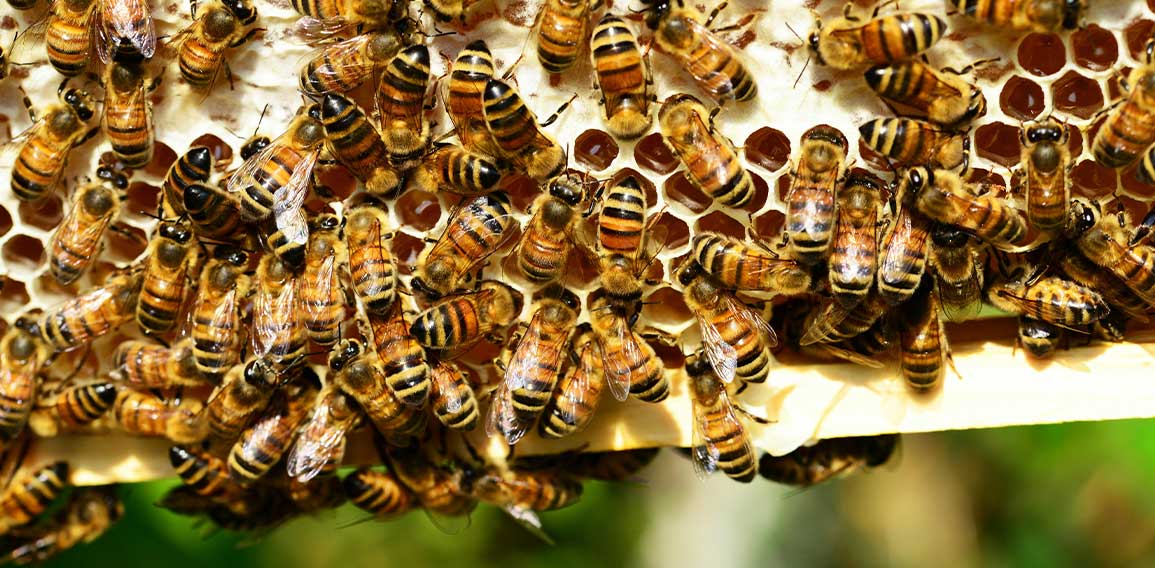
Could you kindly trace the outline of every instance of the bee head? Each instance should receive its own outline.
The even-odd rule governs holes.
[[[111,183],[116,188],[120,190],[126,190],[128,186],[128,177],[122,172],[106,166],[100,166],[97,171],[97,178]]]
[[[223,0],[222,4],[233,16],[240,20],[242,24],[247,25],[255,21],[257,16],[255,8],[248,3],[247,0]]]
[[[237,267],[242,267],[248,264],[248,254],[244,251],[234,246],[228,245],[217,246],[213,254],[214,259],[230,264]]]
[[[63,98],[64,102],[70,106],[81,120],[86,121],[90,120],[94,115],[91,98],[86,91],[75,89],[69,89],[64,91]]]
[[[342,339],[336,345],[330,354],[328,363],[331,370],[336,371],[341,370],[362,353],[362,347],[359,341],[352,339]]]
[[[245,142],[240,149],[240,154],[243,160],[247,160],[263,150],[271,144],[271,139],[267,136],[254,136]]]
[[[1069,226],[1071,232],[1076,236],[1084,234],[1089,231],[1097,224],[1099,215],[1095,208],[1090,204],[1083,202],[1074,202],[1071,208]]]
[[[187,244],[191,239],[193,234],[187,225],[180,223],[175,223],[165,222],[160,224],[159,235],[163,238],[171,240],[181,244]]]

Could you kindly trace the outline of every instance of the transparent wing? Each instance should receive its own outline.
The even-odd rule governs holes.
[[[308,317],[315,319],[327,319],[328,301],[325,300],[333,296],[334,287],[339,286],[337,279],[337,257],[329,256],[323,260],[315,272],[307,269],[305,273],[305,278],[314,289],[315,294],[310,294],[301,298]],[[316,298],[320,301],[309,301],[310,297]]]
[[[506,506],[502,508],[512,519],[533,535],[549,545],[554,545],[555,543],[543,529],[540,519],[536,513],[532,510],[524,507],[512,506]]]
[[[335,35],[347,30],[352,24],[343,17],[320,19],[306,16],[300,18],[293,27],[294,32],[304,38],[307,43],[316,44],[330,39]]]
[[[800,340],[800,345],[805,346],[821,342],[827,339],[823,334],[823,328],[825,328],[837,325],[850,315],[850,311],[843,307],[838,302],[831,300],[827,300],[821,312],[816,315],[813,319],[808,318],[806,325],[806,331]]]
[[[334,419],[327,404],[322,403],[316,407],[309,421],[305,423],[289,456],[286,468],[289,476],[306,483],[317,475],[333,457],[343,452],[347,432],[355,420],[338,421]]]
[[[571,406],[591,409],[591,414],[597,403],[600,396],[603,379],[602,357],[597,341],[591,341],[584,345],[579,355],[579,362],[577,368],[571,371],[565,394],[571,402]],[[578,418],[568,413],[564,420],[569,423],[576,423]]]
[[[308,238],[308,231],[307,222],[303,207],[312,179],[312,173],[319,157],[319,151],[312,151],[305,155],[295,167],[288,182],[275,192],[273,209],[277,228],[282,231],[290,241],[299,244],[304,244]]]
[[[707,434],[709,429],[709,410],[696,400],[692,400],[692,441],[691,456],[694,469],[700,479],[704,479],[717,470],[720,452],[716,445],[712,442]]]
[[[450,413],[455,413],[461,410],[463,406],[462,401],[462,397],[455,395],[462,385],[463,377],[457,373],[455,369],[444,363],[441,363],[432,369],[430,375],[434,386],[435,392],[442,393],[442,398],[446,400],[446,410]]]
[[[702,338],[702,347],[715,372],[719,379],[728,384],[734,380],[736,373],[738,356],[736,351],[722,336],[717,328],[703,317],[697,316]]]
[[[315,62],[324,60],[328,63],[316,65],[313,69],[313,75],[327,84],[332,84],[334,78],[340,77],[342,82],[361,84],[373,75],[374,67],[363,59],[360,54],[367,42],[371,39],[370,35],[363,34],[349,39],[340,41],[317,49],[307,56],[307,62],[302,68],[302,72]],[[330,90],[321,90],[318,94],[327,94],[334,91]]]
[[[294,318],[298,316],[297,310],[296,281],[292,280],[278,290],[260,289],[253,303],[253,330],[257,341],[255,350],[259,356],[267,355],[278,342],[287,318]]]
[[[156,36],[152,18],[151,9],[144,0],[102,0],[104,4],[98,12],[96,47],[101,61],[106,64],[110,62],[117,45],[126,42],[134,47],[147,60],[155,54],[156,44]]]
[[[516,436],[517,440],[511,438],[519,429],[517,425],[518,420],[514,414],[511,392],[507,381],[503,381],[499,387],[492,393],[490,407],[486,419],[486,432],[488,436],[493,437],[499,434],[506,438],[507,442],[512,446],[521,436]],[[528,428],[520,428],[522,436]]]
[[[826,353],[841,360],[871,368],[883,368],[884,364],[880,361],[850,350],[830,344],[821,344],[816,347]]]
[[[241,164],[239,168],[229,177],[225,185],[229,192],[236,193],[243,191],[249,185],[253,183],[256,175],[262,168],[284,145],[284,135],[273,141],[260,151]]]
[[[732,313],[761,335],[765,341],[764,346],[771,348],[778,346],[778,339],[776,333],[770,325],[761,315],[758,311],[751,308],[735,297],[727,293],[726,300],[729,304]]]
[[[633,343],[632,332],[624,320],[615,315],[615,327],[609,332],[614,334],[613,342],[621,347],[621,352],[612,357],[604,342],[601,346],[606,379],[612,395],[619,401],[624,401],[628,397],[631,384],[633,371],[629,363],[642,355],[637,350],[637,345]]]
[[[520,418],[514,410],[512,400],[514,391],[531,389],[533,384],[533,373],[541,366],[548,366],[549,363],[542,360],[551,353],[544,348],[541,341],[530,339],[539,336],[538,329],[541,324],[541,314],[539,310],[533,317],[526,332],[521,338],[507,367],[502,387],[498,392],[503,395],[500,402],[504,405],[502,414],[496,417],[498,427],[510,445],[516,444],[532,427],[533,421]]]

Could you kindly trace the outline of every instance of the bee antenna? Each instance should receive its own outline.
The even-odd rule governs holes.
[[[805,45],[805,41],[800,34],[798,34],[796,30],[788,23],[790,22],[784,22],[785,25],[792,34],[798,39],[800,43],[800,47]]]
[[[796,78],[792,86],[792,89],[796,88],[802,76],[807,69],[812,58],[811,56],[808,56],[804,64],[804,66]]]

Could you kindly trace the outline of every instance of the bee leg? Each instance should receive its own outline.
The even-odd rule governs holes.
[[[545,121],[540,123],[539,126],[543,128],[547,127],[557,120],[561,115],[577,97],[577,92],[571,98],[564,103],[549,117]]]
[[[950,73],[957,75],[964,75],[969,73],[980,67],[999,61],[1001,58],[996,57],[992,58],[980,59],[966,66],[959,70],[956,70],[951,67],[944,67],[939,70]]]
[[[728,6],[728,1],[724,1],[719,4],[712,10],[705,23],[705,27],[709,28],[718,15]]]
[[[733,408],[752,420],[760,424],[772,424],[777,422],[777,421],[756,414],[738,404],[732,404]]]
[[[877,18],[882,8],[886,7],[893,4],[897,7],[898,3],[898,0],[887,0],[878,4],[873,11],[871,17],[872,19]],[[850,6],[850,4],[847,5]]]
[[[37,122],[37,114],[31,99],[21,85],[17,85],[17,88],[22,95],[22,102],[27,112],[30,119],[33,123]]]
[[[239,47],[245,43],[249,41],[258,33],[266,31],[266,28],[254,28],[249,30],[245,35],[231,43],[230,42],[230,47],[234,48]]]
[[[226,60],[223,64],[223,70],[228,81],[230,87],[230,91],[235,90],[235,87],[233,75],[231,71],[231,67]]]
[[[95,126],[89,130],[75,145],[76,146],[82,145],[93,138],[100,130],[100,126]]]

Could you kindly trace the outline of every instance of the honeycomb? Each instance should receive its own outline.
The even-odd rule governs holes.
[[[431,36],[434,74],[444,77],[452,58],[469,40],[486,38],[500,73],[514,65],[517,84],[529,107],[542,119],[575,95],[575,100],[546,131],[568,147],[572,166],[604,181],[632,168],[646,177],[650,215],[659,215],[669,237],[646,277],[661,283],[648,286],[640,323],[681,339],[680,345],[659,350],[674,388],[669,399],[656,405],[606,400],[588,431],[548,444],[531,435],[517,446],[519,454],[691,445],[690,407],[680,372],[682,356],[699,342],[696,324],[669,275],[688,253],[691,236],[705,230],[744,238],[749,230],[768,241],[776,239],[784,219],[782,202],[800,135],[820,122],[837,128],[853,142],[847,159],[890,180],[887,163],[858,143],[857,125],[892,113],[862,81],[860,71],[839,72],[810,63],[801,37],[813,24],[813,8],[828,22],[841,15],[842,2],[782,0],[767,9],[764,2],[733,0],[720,16],[721,25],[755,13],[755,22],[735,37],[761,91],[756,101],[726,106],[717,117],[718,129],[737,144],[759,191],[749,206],[736,210],[717,204],[689,184],[655,130],[637,142],[616,141],[603,131],[590,62],[584,58],[563,77],[547,75],[527,42],[540,2],[496,0],[475,5],[463,33]],[[1049,363],[1032,362],[1014,349],[1014,321],[996,319],[948,326],[958,375],[949,373],[939,395],[916,399],[907,392],[893,360],[883,370],[808,360],[782,352],[767,384],[748,389],[740,397],[743,406],[774,421],[771,425],[748,424],[756,447],[779,456],[813,440],[833,437],[1155,415],[1155,387],[1136,380],[1155,360],[1144,343],[1151,335],[1136,329],[1123,344],[1076,346]],[[44,244],[68,206],[60,191],[38,205],[18,202],[8,190],[0,191],[0,272],[8,276],[0,297],[0,312],[7,317],[54,306],[141,256],[153,225],[161,180],[171,162],[194,143],[208,143],[224,162],[253,131],[276,135],[300,106],[296,71],[312,50],[292,29],[299,17],[284,0],[268,0],[257,4],[263,34],[231,55],[234,86],[220,80],[208,96],[188,90],[172,63],[159,54],[150,67],[163,70],[164,82],[152,96],[157,143],[154,162],[134,175],[120,219],[125,231],[111,233],[102,259],[74,285],[57,286],[43,263]],[[1144,46],[1155,30],[1155,9],[1147,2],[1094,2],[1082,29],[1064,34],[1015,34],[949,15],[949,34],[928,53],[932,65],[960,67],[981,59],[998,58],[976,71],[975,78],[988,100],[988,113],[973,124],[972,180],[1010,188],[1019,158],[1019,123],[1053,113],[1071,124],[1074,192],[1091,198],[1115,195],[1140,218],[1155,190],[1092,161],[1089,147],[1104,108],[1121,93],[1117,79],[1140,62]],[[75,483],[94,484],[170,476],[165,442],[112,436],[40,440],[29,459],[43,462],[62,455],[73,461]],[[410,190],[391,203],[389,218],[398,231],[391,245],[405,275],[410,272],[428,237],[442,233],[456,197]],[[37,108],[53,102],[60,78],[37,48],[15,58],[36,64],[13,68],[12,77],[0,84],[0,140],[29,126],[17,86],[24,88]],[[650,55],[658,98],[683,91],[705,97],[671,58],[655,50]],[[93,172],[108,143],[100,137],[72,152],[66,173],[68,189]],[[136,330],[126,328],[98,341],[78,373],[82,378],[108,372],[111,348]],[[191,21],[183,2],[152,3],[159,37],[174,34]],[[489,262],[484,276],[508,281],[531,297],[536,289],[499,255]],[[523,224],[538,187],[516,176],[505,183]],[[567,286],[584,299],[597,285],[592,266],[581,265],[569,270]],[[0,26],[8,36],[36,21],[40,12],[16,12],[6,7]],[[901,10],[944,13],[942,0],[903,1]],[[354,181],[332,172],[322,179],[337,195],[351,192]],[[430,111],[436,134],[452,127],[441,103]],[[61,377],[75,368],[79,354],[73,353],[56,362],[51,372]],[[629,18],[645,44],[649,33],[624,4],[610,9]],[[372,461],[371,449],[352,447],[349,462]],[[0,187],[9,187],[11,157],[0,168]],[[466,360],[479,363],[493,357],[494,351],[471,353]],[[535,307],[528,301],[521,316],[527,319]]]

